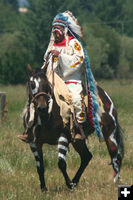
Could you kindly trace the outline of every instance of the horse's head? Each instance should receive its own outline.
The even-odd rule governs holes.
[[[51,89],[47,78],[44,70],[39,68],[38,68],[34,70],[30,67],[32,66],[28,66],[28,70],[30,71],[30,77],[28,83],[28,88],[30,100],[34,103],[36,109],[40,112],[44,111],[48,113],[52,112],[51,111],[51,100],[52,102],[51,93]]]

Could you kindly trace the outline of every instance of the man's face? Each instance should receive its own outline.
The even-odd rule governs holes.
[[[59,25],[58,26],[54,26],[53,31],[53,32],[55,39],[56,42],[61,42],[64,38],[64,27]]]

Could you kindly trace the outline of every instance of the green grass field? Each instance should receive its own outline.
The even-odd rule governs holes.
[[[99,143],[98,139],[96,135],[89,136],[87,143],[88,146],[93,155],[93,158],[83,174],[77,188],[73,191],[69,191],[66,186],[62,175],[57,166],[57,147],[55,146],[44,145],[43,149],[44,155],[45,174],[47,187],[48,187],[48,193],[42,194],[40,190],[38,176],[37,174],[35,161],[28,145],[20,141],[17,137],[17,135],[23,132],[21,114],[27,98],[25,86],[17,85],[19,86],[4,86],[0,85],[0,91],[4,91],[7,92],[8,106],[8,113],[7,118],[4,122],[0,123],[0,200],[63,200],[61,199],[70,200],[117,200],[118,196],[118,184],[114,185],[113,180],[113,173],[112,166],[108,165],[110,158],[107,151],[105,143]],[[133,184],[133,82],[128,80],[123,80],[119,81],[116,80],[112,81],[100,81],[99,84],[103,88],[110,94],[114,101],[118,110],[118,117],[120,124],[124,131],[125,151],[125,155],[121,171],[121,179],[119,183],[121,185],[129,185]],[[79,165],[80,160],[77,154],[70,145],[70,150],[67,155],[68,172],[71,178],[73,177]]]

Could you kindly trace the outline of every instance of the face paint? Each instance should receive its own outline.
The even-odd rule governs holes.
[[[55,39],[56,42],[61,42],[64,38],[64,28],[60,26],[56,26],[53,28],[53,32]]]

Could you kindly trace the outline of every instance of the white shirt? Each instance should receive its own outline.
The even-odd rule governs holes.
[[[69,49],[68,53],[65,45],[62,46],[58,45],[53,45],[53,46],[52,50],[56,50],[60,52],[58,58],[55,58],[53,64],[53,68],[56,73],[66,82],[73,81],[81,82],[82,78],[82,72],[83,72],[85,67],[83,66],[85,56],[84,53],[82,46],[78,40],[74,38],[69,41]],[[47,69],[47,70],[51,70],[52,68],[52,57],[51,55],[49,62]],[[46,57],[48,52],[46,50],[46,54],[44,56],[44,61]]]

